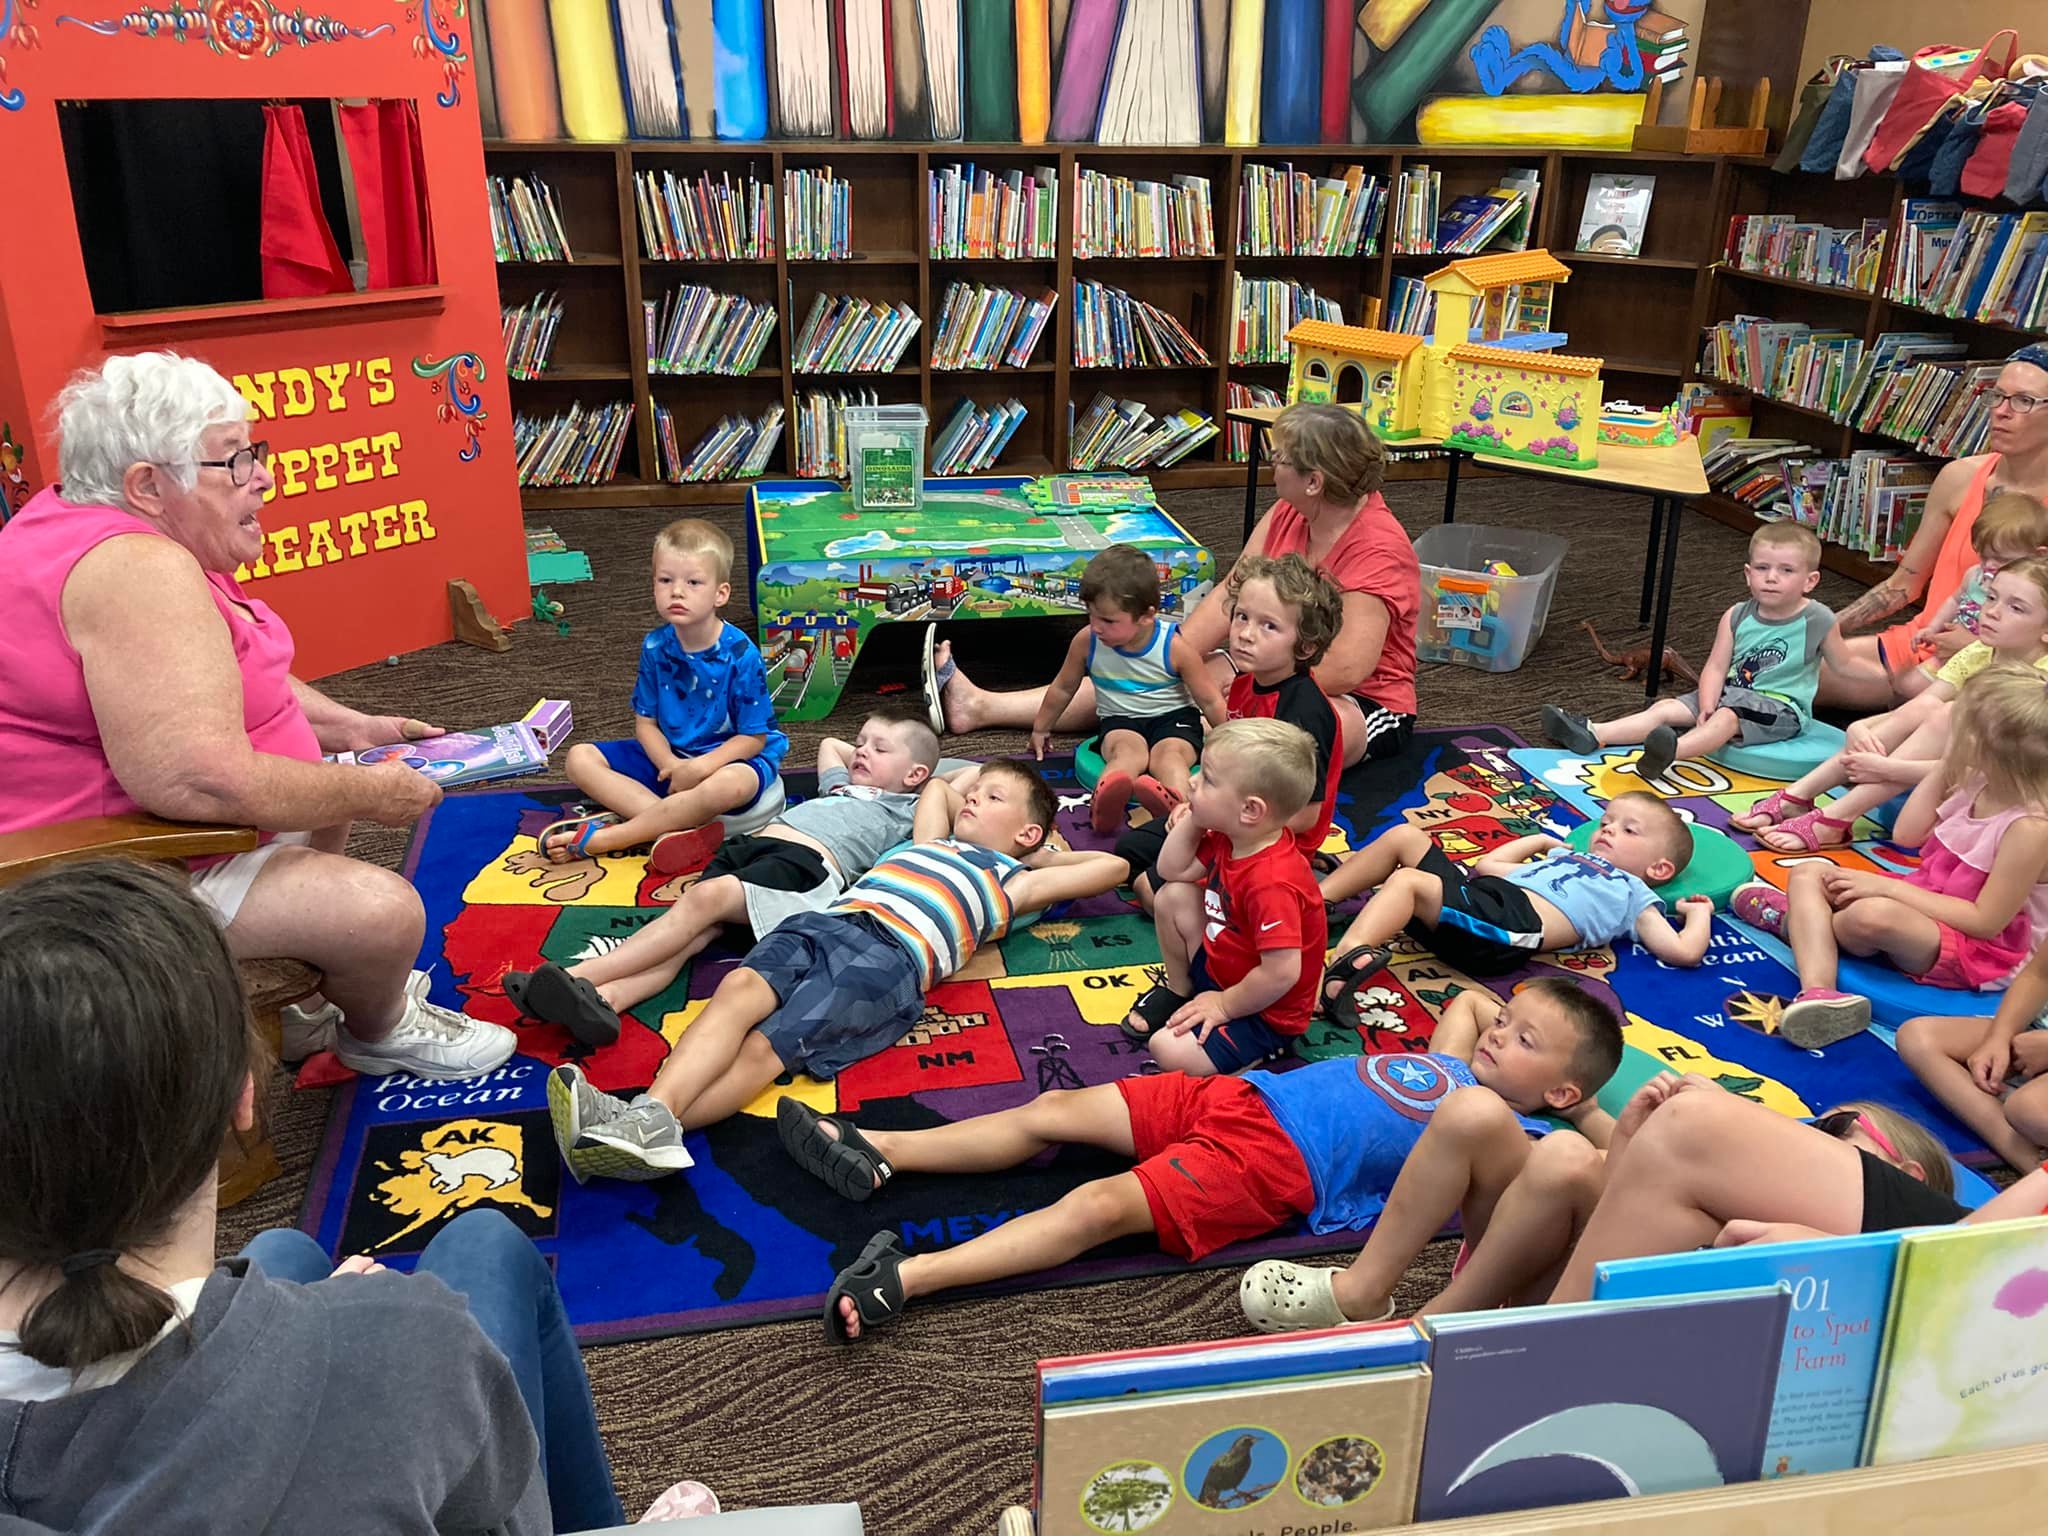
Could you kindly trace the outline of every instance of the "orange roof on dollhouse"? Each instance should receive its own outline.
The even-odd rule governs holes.
[[[1605,359],[1544,352],[1533,352],[1466,342],[1450,348],[1447,355],[1451,360],[1519,369],[1523,371],[1552,372],[1585,377],[1598,376]]]
[[[1424,338],[1418,335],[1390,332],[1317,320],[1303,320],[1293,326],[1284,336],[1285,342],[1357,355],[1394,359],[1404,358],[1423,344]]]
[[[1544,250],[1507,252],[1458,260],[1425,277],[1425,286],[1432,287],[1447,277],[1456,276],[1478,291],[1523,283],[1568,281],[1572,270]]]

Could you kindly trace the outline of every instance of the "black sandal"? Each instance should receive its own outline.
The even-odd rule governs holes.
[[[842,1298],[853,1299],[863,1334],[896,1321],[907,1304],[899,1268],[908,1256],[901,1250],[894,1230],[883,1230],[872,1236],[856,1261],[839,1273],[825,1299],[823,1319],[829,1340],[841,1345],[852,1341],[838,1305]]]
[[[593,982],[573,975],[554,962],[545,962],[525,978],[523,1000],[516,999],[525,1014],[565,1028],[578,1042],[593,1049],[615,1044],[622,1028],[619,1014],[604,1001]],[[508,986],[507,997],[514,996]]]
[[[509,969],[501,979],[501,988],[506,998],[517,1010],[522,1019],[534,1017],[529,1010],[527,1002],[527,990],[532,973]]]
[[[1164,1026],[1176,1011],[1191,1000],[1189,996],[1181,994],[1162,983],[1151,987],[1135,1002],[1130,1011],[1143,1021],[1143,1029],[1133,1025],[1128,1017],[1118,1025],[1126,1036],[1136,1042],[1145,1043]]]
[[[844,1198],[865,1202],[894,1176],[891,1166],[851,1122],[839,1116],[820,1113],[793,1096],[782,1098],[777,1107],[777,1131],[787,1153],[799,1165]],[[828,1123],[837,1133],[836,1137],[825,1132]]]
[[[1320,992],[1322,1010],[1328,1017],[1348,1027],[1357,1028],[1358,1014],[1354,993],[1359,982],[1385,969],[1391,957],[1391,947],[1383,945],[1362,945],[1346,950],[1331,961],[1326,969]]]

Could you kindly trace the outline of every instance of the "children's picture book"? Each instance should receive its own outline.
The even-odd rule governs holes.
[[[1182,1392],[1150,1394],[1049,1407],[1042,1416],[1038,1536],[1089,1536],[1142,1531],[1155,1536],[1282,1536],[1283,1532],[1362,1531],[1405,1525],[1411,1521],[1430,1382],[1428,1367],[1416,1364]]]
[[[2039,1440],[2048,1411],[2048,1216],[2024,1220],[1942,1228],[1905,1234],[1901,1244],[1864,1460],[1879,1465],[2004,1448]]]
[[[1253,1336],[1083,1356],[1053,1358],[1038,1362],[1039,1395],[1042,1406],[1151,1393],[1203,1389],[1294,1376],[1427,1363],[1430,1347],[1422,1327],[1410,1321],[1306,1331],[1277,1337]]]
[[[1594,1300],[1632,1300],[1786,1284],[1791,1299],[1762,1469],[1764,1478],[1847,1470],[1859,1465],[1901,1235],[1894,1231],[1812,1241],[1754,1245],[1606,1262],[1595,1265]]]
[[[1575,248],[1581,252],[1628,256],[1640,255],[1656,177],[1648,175],[1600,173],[1590,176]]]
[[[1756,1479],[1760,1475],[1790,1300],[1789,1291],[1776,1287],[1698,1296],[1456,1314],[1426,1320],[1434,1338],[1431,1399],[1416,1511],[1417,1520],[1448,1519],[1586,1501],[1710,1488]]]
[[[353,753],[336,754],[335,761],[370,766],[389,761],[403,762],[447,789],[539,772],[547,767],[547,752],[533,728],[523,721],[467,732],[453,732],[424,740],[387,744]]]

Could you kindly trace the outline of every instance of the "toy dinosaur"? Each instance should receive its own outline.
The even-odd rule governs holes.
[[[1597,654],[1606,663],[1621,667],[1623,680],[1641,678],[1650,663],[1650,650],[1647,643],[1616,653],[1608,651],[1592,621],[1586,620],[1579,625],[1591,636]],[[1662,658],[1662,675],[1667,678],[1674,678],[1690,683],[1698,683],[1698,673],[1674,648],[1666,645]]]

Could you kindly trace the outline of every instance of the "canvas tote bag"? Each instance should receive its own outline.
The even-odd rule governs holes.
[[[1866,151],[1906,78],[1908,63],[1902,60],[1877,62],[1855,73],[1856,85],[1848,123],[1839,157],[1833,169],[1836,180],[1855,179],[1864,173]]]
[[[1924,133],[1949,99],[1981,77],[2002,81],[2017,58],[2018,40],[2016,30],[2007,27],[1996,33],[1975,53],[1961,47],[1935,46],[1915,51],[1881,121],[1876,126],[1862,156],[1868,170],[1884,172]],[[2000,62],[1992,51],[2002,38],[2006,43],[2005,58]]]

